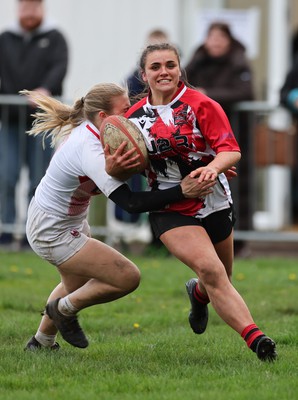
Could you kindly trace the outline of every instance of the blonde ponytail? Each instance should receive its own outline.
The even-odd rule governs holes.
[[[51,137],[51,146],[55,147],[56,143],[61,140],[62,137],[68,135],[72,129],[80,124],[84,120],[83,103],[80,99],[76,101],[73,106],[69,106],[54,98],[35,91],[22,90],[19,93],[28,97],[30,101],[35,104],[37,108],[36,112],[32,116],[35,118],[31,128],[27,133],[30,135],[36,136],[42,134],[44,138]]]
[[[81,124],[84,120],[88,120],[95,124],[96,117],[100,111],[104,111],[108,116],[112,113],[114,102],[114,98],[120,96],[127,95],[127,90],[117,84],[111,83],[101,83],[92,87],[86,95],[78,100],[71,106],[65,104],[54,98],[35,91],[22,90],[19,93],[28,97],[31,102],[35,103],[37,109],[33,116],[35,119],[30,130],[26,133],[35,136],[42,134],[44,138],[51,137],[51,144],[53,148],[64,136],[68,135],[73,128]]]

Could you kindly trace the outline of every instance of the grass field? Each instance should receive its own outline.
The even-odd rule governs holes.
[[[90,341],[89,348],[82,350],[74,348],[58,337],[61,348],[58,352],[43,351],[32,353],[22,351],[26,341],[35,333],[46,298],[58,281],[58,275],[54,267],[42,261],[32,253],[1,253],[0,254],[0,355],[0,400],[87,400],[91,399],[114,400],[252,400],[294,400],[298,398],[298,259],[263,259],[235,260],[234,284],[248,304],[257,324],[277,342],[279,358],[274,364],[262,363],[248,348],[240,336],[223,323],[210,306],[209,327],[201,337],[192,333],[187,320],[189,306],[184,284],[192,275],[190,270],[172,257],[131,257],[138,265],[142,273],[142,282],[138,290],[125,298],[112,303],[93,307],[81,312],[80,321]]]

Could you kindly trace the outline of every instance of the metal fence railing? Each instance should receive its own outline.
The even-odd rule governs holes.
[[[296,136],[293,132],[291,124],[285,122],[283,127],[274,125],[274,117],[272,122],[272,116],[279,111],[277,107],[266,102],[244,102],[238,104],[229,116],[233,130],[242,150],[242,159],[238,167],[238,178],[232,180],[231,185],[238,221],[235,228],[235,238],[241,240],[259,240],[298,241],[298,233],[290,232],[293,222],[293,216],[290,211],[291,207],[290,200],[292,188],[287,184],[282,190],[286,193],[275,193],[283,198],[287,198],[287,204],[280,205],[285,215],[279,216],[274,214],[273,218],[280,219],[279,226],[272,228],[265,226],[260,232],[256,224],[256,217],[267,213],[268,219],[272,218],[270,207],[270,196],[272,196],[266,175],[272,166],[280,167],[283,172],[284,176],[288,176],[293,169],[296,157],[294,142]],[[16,188],[17,216],[15,223],[11,224],[6,224],[0,221],[0,233],[11,233],[17,236],[22,236],[25,232],[26,209],[27,209],[28,174],[26,169],[23,149],[21,144],[19,155],[23,166],[20,172],[20,178]],[[10,96],[0,95],[0,119],[1,127],[8,124],[8,109],[13,106],[18,106],[19,125],[18,130],[20,144],[24,143],[26,114],[26,99],[20,96]],[[104,237],[107,242],[112,242],[115,238],[124,237],[134,225],[117,232],[109,227],[104,217],[100,222],[97,217],[90,221],[93,234]],[[4,184],[0,181],[0,191],[5,195],[7,189]]]

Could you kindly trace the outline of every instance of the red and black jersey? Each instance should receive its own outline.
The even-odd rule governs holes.
[[[148,149],[150,161],[150,167],[147,173],[148,183],[152,190],[168,188],[177,184],[191,171],[212,161],[216,154],[223,151],[241,151],[235,138],[228,120],[220,105],[205,95],[181,83],[172,101],[166,105],[154,106],[150,104],[150,96],[141,100],[131,107],[126,115],[142,132]],[[188,215],[204,217],[215,211],[229,207],[232,201],[228,183],[224,174],[219,174],[217,185],[213,188],[213,192],[204,199],[186,199],[179,203],[170,205],[166,210],[175,211]]]

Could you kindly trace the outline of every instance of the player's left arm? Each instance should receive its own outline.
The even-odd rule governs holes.
[[[198,168],[191,173],[191,177],[199,177],[198,182],[201,182],[209,180],[216,180],[219,173],[231,172],[233,176],[234,168],[241,158],[241,154],[239,146],[234,135],[229,121],[221,106],[216,102],[210,99],[204,103],[205,107],[198,111],[198,118],[201,122],[200,126],[204,137],[206,141],[215,154],[213,160],[206,166]],[[203,117],[202,119],[199,113],[203,112]]]
[[[191,172],[190,176],[194,178],[198,176],[198,182],[201,182],[211,180],[213,181],[217,179],[217,176],[221,173],[229,171],[231,168],[233,171],[233,166],[238,163],[241,157],[241,152],[228,152],[224,151],[217,154],[215,158],[206,166],[198,168]]]

